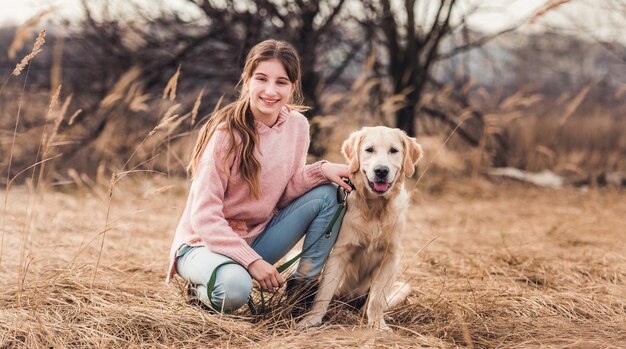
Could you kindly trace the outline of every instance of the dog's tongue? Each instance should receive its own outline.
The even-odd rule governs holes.
[[[381,192],[386,191],[389,187],[389,183],[383,182],[375,182],[374,185],[374,189],[377,191]]]

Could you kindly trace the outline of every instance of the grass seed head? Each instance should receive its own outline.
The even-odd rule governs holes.
[[[29,63],[33,59],[42,51],[42,47],[45,42],[46,31],[42,30],[39,34],[36,40],[33,48],[30,54],[29,54],[22,59],[20,63],[18,63],[12,73],[15,76],[19,76],[23,70]]]

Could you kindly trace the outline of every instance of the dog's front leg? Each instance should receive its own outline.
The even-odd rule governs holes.
[[[324,270],[319,289],[316,294],[312,308],[308,314],[298,323],[297,328],[302,329],[320,324],[323,318],[326,313],[331,300],[342,278],[345,271],[346,261],[344,257],[345,253],[343,253],[336,248],[331,254]]]
[[[391,257],[390,259],[385,259],[378,272],[374,277],[370,291],[367,309],[368,325],[369,327],[387,331],[391,331],[391,329],[385,322],[383,317],[384,311],[388,309],[387,298],[391,295],[385,295],[385,292],[390,292],[392,286],[395,280],[395,274],[399,265],[399,258],[395,257]]]

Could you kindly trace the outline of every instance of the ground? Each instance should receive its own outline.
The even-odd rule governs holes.
[[[0,193],[5,209],[2,219],[2,258],[0,264],[0,348],[25,347],[198,347],[348,348],[469,347],[623,347],[626,339],[626,192],[597,189],[542,189],[511,183],[490,183],[480,180],[448,186],[434,195],[415,188],[404,243],[402,279],[412,284],[413,291],[405,305],[388,313],[388,322],[394,329],[394,333],[379,333],[365,328],[362,315],[336,303],[324,326],[300,333],[293,326],[274,303],[268,315],[251,319],[245,309],[236,316],[218,316],[187,304],[182,294],[182,283],[178,281],[167,287],[164,280],[170,241],[185,200],[185,181],[160,182],[125,179],[116,184],[110,199],[105,189],[35,190],[28,186],[15,186]]]

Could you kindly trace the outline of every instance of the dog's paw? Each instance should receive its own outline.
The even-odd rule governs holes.
[[[385,322],[378,327],[379,332],[380,331],[389,332],[389,333],[393,333],[393,331]]]
[[[302,330],[313,327],[318,326],[322,323],[322,316],[315,315],[311,314],[306,316],[296,324],[296,329],[301,330]]]
[[[410,295],[411,291],[411,286],[407,282],[401,281],[396,281],[392,286],[389,291],[390,296],[386,300],[388,309],[392,309],[396,307],[406,300],[409,295]]]
[[[376,330],[381,331],[392,333],[393,333],[393,331],[386,323],[382,318],[380,321],[376,321],[368,322],[368,327],[369,327]]]

